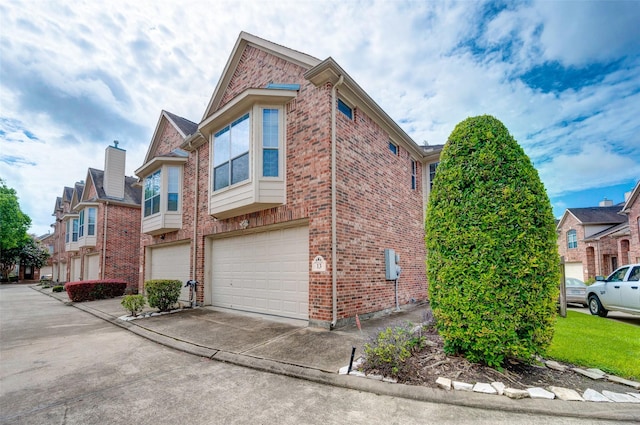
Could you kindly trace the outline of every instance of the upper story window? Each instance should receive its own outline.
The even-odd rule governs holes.
[[[338,110],[344,114],[345,116],[351,120],[353,119],[353,109],[343,101],[340,99],[338,99]]]
[[[144,215],[145,217],[159,212],[160,202],[160,188],[161,170],[158,170],[149,176],[145,178],[144,185]]]
[[[279,142],[280,138],[279,131],[279,109],[263,109],[262,131],[263,177],[279,177]]]
[[[440,162],[436,162],[434,163],[430,163],[429,166],[429,188],[432,189],[435,176],[437,167],[439,163]]]
[[[219,131],[214,134],[213,153],[213,187],[215,191],[249,179],[250,115],[247,113]]]
[[[398,145],[397,145],[391,141],[388,142],[388,147],[391,152],[395,155],[399,155],[399,149]]]
[[[78,232],[79,237],[84,237],[86,231],[86,236],[95,236],[96,214],[96,208],[92,207],[91,207],[80,210]]]
[[[166,166],[166,182],[163,181],[162,167],[145,178],[144,183],[144,217],[146,217],[160,212],[163,196],[163,185],[166,185],[166,211],[171,211],[175,212],[179,210],[180,186],[180,167],[176,166]]]
[[[417,173],[418,165],[417,161],[413,160],[411,162],[412,171],[411,176],[411,186],[412,190],[416,190],[417,188]]]
[[[577,233],[575,229],[574,229],[567,231],[567,247],[570,249],[577,248],[578,243],[577,240]]]
[[[79,229],[78,218],[73,218],[66,221],[66,226],[65,243],[74,242],[78,242],[78,233]]]

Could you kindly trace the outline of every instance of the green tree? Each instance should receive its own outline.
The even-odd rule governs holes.
[[[19,261],[22,248],[27,243],[30,238],[27,231],[31,223],[31,219],[21,211],[19,204],[17,195],[15,190],[6,186],[4,180],[0,179],[0,273],[3,279],[8,279],[8,275]]]
[[[523,150],[501,122],[494,117],[485,115],[466,119],[455,127],[443,150],[430,197],[426,217],[427,270],[429,281],[429,299],[448,353],[464,353],[470,361],[481,361],[493,366],[500,366],[506,358],[530,359],[533,354],[543,352],[552,340],[559,278],[559,263],[554,222],[550,203],[536,170]]]

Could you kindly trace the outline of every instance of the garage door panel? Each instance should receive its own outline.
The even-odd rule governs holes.
[[[583,264],[580,262],[569,262],[565,264],[565,276],[575,278],[581,280],[585,279],[584,278],[583,269]]]
[[[212,241],[210,259],[212,274],[212,305],[217,306],[303,319],[308,319],[308,227],[275,230]]]
[[[154,247],[150,249],[150,275],[146,279],[172,279],[179,280],[182,284],[179,300],[186,301],[190,301],[190,294],[189,287],[184,287],[184,283],[190,279],[190,243],[175,245]]]

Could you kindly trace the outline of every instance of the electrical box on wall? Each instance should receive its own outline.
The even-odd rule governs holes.
[[[396,254],[394,249],[385,249],[385,276],[386,280],[397,280],[401,272],[399,264],[400,259],[399,254]]]

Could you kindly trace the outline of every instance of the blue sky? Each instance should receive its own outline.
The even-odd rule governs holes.
[[[240,30],[323,59],[332,56],[418,143],[443,144],[457,123],[470,116],[492,114],[503,122],[533,161],[549,194],[556,217],[568,207],[594,206],[605,197],[619,203],[640,177],[640,1],[525,1],[521,2],[369,1],[135,1],[89,1],[72,3],[52,0],[0,0],[0,177],[18,191],[22,208],[33,220],[31,231],[40,235],[50,230],[55,199],[65,187],[86,178],[87,167],[103,169],[105,147],[116,139],[127,152],[127,175],[131,175],[142,163],[162,108],[196,122],[200,121]]]

